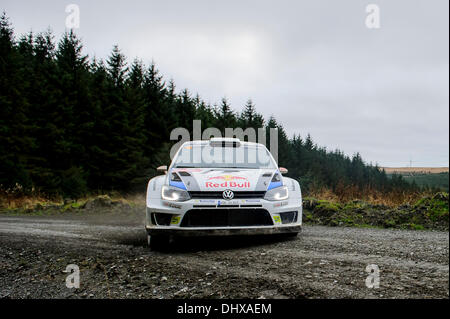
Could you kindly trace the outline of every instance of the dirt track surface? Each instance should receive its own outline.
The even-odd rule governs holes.
[[[141,218],[109,214],[84,216],[71,214],[58,217],[28,217],[0,216],[0,298],[7,298],[449,298],[449,232],[413,231],[313,226],[305,226],[301,235],[294,239],[284,239],[276,237],[260,237],[177,240],[167,252],[149,252]],[[68,264],[77,264],[80,269],[80,289],[68,289],[65,284],[67,273],[63,272]],[[368,274],[365,270],[368,264],[377,264],[380,270],[380,287],[376,289],[367,289],[365,281]]]

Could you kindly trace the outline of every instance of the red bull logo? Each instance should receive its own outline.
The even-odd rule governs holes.
[[[230,175],[220,175],[222,176],[217,176],[209,177],[209,180],[221,180],[225,181],[240,180],[247,180],[247,178],[245,177]]]
[[[236,188],[248,188],[250,187],[250,183],[246,177],[237,176],[231,175],[223,175],[219,176],[215,176],[207,178],[218,182],[206,182],[205,186],[208,188],[217,188],[221,187]],[[222,181],[221,183],[217,181]]]

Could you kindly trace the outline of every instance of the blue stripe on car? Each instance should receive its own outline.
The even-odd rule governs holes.
[[[171,169],[168,173],[169,185],[170,186],[176,187],[185,190],[187,190],[186,186],[184,185],[183,181],[172,181],[171,178],[172,174],[172,170]]]
[[[173,181],[169,180],[169,185],[175,187],[185,190],[187,190],[183,182]]]
[[[281,181],[277,182],[271,182],[269,185],[267,190],[271,190],[271,189],[279,187],[283,185]]]

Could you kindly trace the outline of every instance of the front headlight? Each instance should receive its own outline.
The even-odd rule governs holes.
[[[189,200],[190,196],[188,192],[180,189],[178,188],[167,186],[163,186],[162,188],[162,192],[161,196],[163,200],[176,201],[180,202]]]
[[[284,200],[288,199],[289,196],[288,191],[288,187],[286,186],[282,186],[270,190],[266,192],[264,199],[271,201],[277,201]]]

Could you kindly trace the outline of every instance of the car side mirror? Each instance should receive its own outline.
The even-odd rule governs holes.
[[[157,173],[158,172],[166,174],[167,172],[167,165],[164,165],[162,166],[157,167],[156,171],[157,169]]]
[[[287,169],[283,167],[279,167],[279,172],[283,175],[288,173],[288,170]]]

